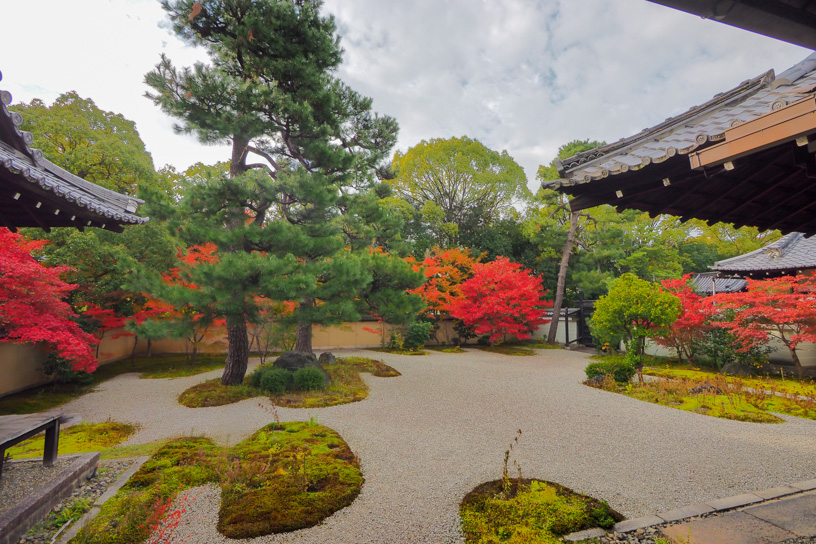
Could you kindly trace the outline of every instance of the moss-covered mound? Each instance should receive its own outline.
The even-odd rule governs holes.
[[[358,461],[345,442],[336,432],[321,425],[306,423],[269,424],[246,440],[231,448],[221,448],[204,438],[187,438],[176,440],[162,447],[102,509],[99,515],[76,536],[72,543],[106,543],[135,544],[144,542],[163,519],[177,515],[170,507],[178,494],[185,489],[209,483],[218,483],[222,489],[222,501],[217,530],[230,538],[246,538],[310,527],[351,503],[359,493],[363,480]]]
[[[360,376],[360,372],[368,372],[378,377],[398,377],[400,373],[380,360],[363,357],[338,357],[336,364],[324,365],[330,377],[330,383],[325,388],[309,391],[289,391],[275,395],[249,385],[249,378],[242,384],[234,386],[223,386],[219,379],[209,380],[189,388],[179,396],[179,403],[188,407],[204,407],[225,405],[260,396],[267,396],[278,406],[297,408],[314,408],[332,406],[359,401],[368,397],[368,388]]]
[[[510,481],[496,480],[479,485],[464,498],[460,505],[460,513],[466,542],[473,543],[561,543],[560,536],[593,527],[610,528],[624,517],[609,507],[606,503],[576,492],[554,483],[538,480],[523,479]]]

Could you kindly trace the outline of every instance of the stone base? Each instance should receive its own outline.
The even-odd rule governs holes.
[[[23,535],[33,526],[47,515],[55,505],[67,497],[86,479],[90,477],[95,473],[100,455],[99,453],[80,454],[60,456],[61,459],[74,458],[74,462],[41,487],[35,490],[22,501],[10,509],[0,514],[0,544],[16,544]],[[12,461],[13,462],[43,462],[39,460]]]

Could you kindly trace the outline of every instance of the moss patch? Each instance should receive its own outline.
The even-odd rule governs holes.
[[[364,348],[370,351],[402,355],[417,356],[428,355],[428,353],[424,351],[420,350],[403,350],[387,348],[378,348]]]
[[[504,542],[523,543],[530,542],[554,544],[561,542],[559,536],[594,527],[609,528],[624,518],[609,507],[606,503],[573,491],[554,483],[537,480],[512,480],[511,492],[506,498],[503,494],[504,488],[502,479],[482,484],[469,493],[460,504],[462,527],[466,541],[470,543],[493,543]]]
[[[524,346],[516,344],[501,344],[492,346],[473,345],[474,348],[489,352],[512,356],[532,356],[536,354],[534,350]]]
[[[450,346],[440,345],[442,346],[425,346],[424,349],[429,350],[445,353],[465,353],[467,352],[458,345]]]
[[[36,413],[57,407],[92,391],[95,385],[122,374],[131,372],[142,373],[142,378],[169,378],[194,375],[223,367],[224,363],[224,354],[199,354],[196,364],[188,364],[183,354],[170,354],[150,357],[138,357],[131,363],[130,358],[100,366],[91,376],[93,380],[90,385],[62,384],[50,384],[34,388],[12,395],[0,398],[0,415]]]
[[[237,386],[223,386],[219,379],[207,381],[189,388],[179,396],[179,403],[188,407],[218,406],[238,402],[245,399],[261,396],[266,396],[279,406],[295,408],[314,408],[331,406],[359,401],[368,396],[368,388],[360,376],[360,372],[368,372],[378,377],[391,377],[400,375],[398,371],[378,360],[362,357],[345,357],[337,359],[337,363],[325,367],[330,377],[330,382],[324,389],[312,391],[289,392],[278,395],[269,395],[264,391],[250,386],[246,379],[244,384]]]
[[[100,514],[71,541],[77,543],[107,543],[134,544],[144,542],[162,519],[179,515],[169,507],[181,490],[212,482],[222,487],[222,500],[217,530],[231,538],[247,538],[311,527],[352,502],[359,493],[363,480],[358,461],[345,442],[336,432],[321,425],[306,423],[269,424],[233,448],[219,448],[205,438],[185,438],[168,443],[153,455],[115,496],[104,505]]]
[[[61,429],[60,434],[58,455],[93,452],[112,448],[124,441],[137,430],[136,426],[129,424],[109,421],[97,424],[91,424],[85,423]],[[7,449],[6,453],[17,459],[42,456],[44,447],[44,432]]]
[[[781,403],[785,399],[767,395],[763,392],[755,392],[747,391],[739,380],[730,380],[720,374],[703,379],[676,378],[647,381],[643,384],[634,383],[620,384],[614,382],[611,378],[606,380],[600,385],[602,389],[622,394],[640,400],[719,418],[758,423],[780,423],[784,421],[770,412],[770,407],[781,408],[775,403]],[[772,411],[782,411],[780,408]]]

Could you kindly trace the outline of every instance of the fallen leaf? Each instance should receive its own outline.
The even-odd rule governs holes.
[[[192,9],[192,11],[189,17],[189,20],[193,20],[202,10],[202,7],[199,1],[197,1],[193,4]]]

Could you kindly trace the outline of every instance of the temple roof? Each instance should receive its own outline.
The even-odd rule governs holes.
[[[816,6],[813,2],[798,0],[732,0],[724,2],[720,0],[649,0],[655,3],[667,6],[732,26],[745,29],[753,32],[816,50]]]
[[[801,233],[790,233],[779,240],[749,253],[717,262],[710,268],[716,271],[746,275],[751,272],[763,273],[768,272],[779,273],[791,273],[795,274],[803,270],[816,268],[816,237],[807,238]]]
[[[653,215],[664,213],[680,216],[683,220],[695,217],[713,223],[721,221],[739,226],[752,225],[762,228],[816,234],[816,121],[816,53],[776,77],[772,69],[737,86],[686,112],[617,142],[555,162],[562,179],[543,183],[544,187],[568,193],[575,197],[571,202],[574,211],[602,204],[646,211]]]
[[[694,291],[701,295],[707,296],[719,293],[728,293],[742,291],[747,285],[747,279],[736,277],[719,277],[718,272],[696,273],[691,279],[691,286]]]
[[[136,215],[137,208],[143,201],[96,185],[70,173],[44,158],[41,151],[31,147],[34,139],[32,135],[19,129],[23,119],[22,115],[7,109],[12,97],[7,91],[0,91],[0,226],[5,226],[12,230],[21,227],[40,227],[48,231],[51,227],[75,227],[80,229],[89,226],[120,232],[124,225],[146,223],[149,219]]]

